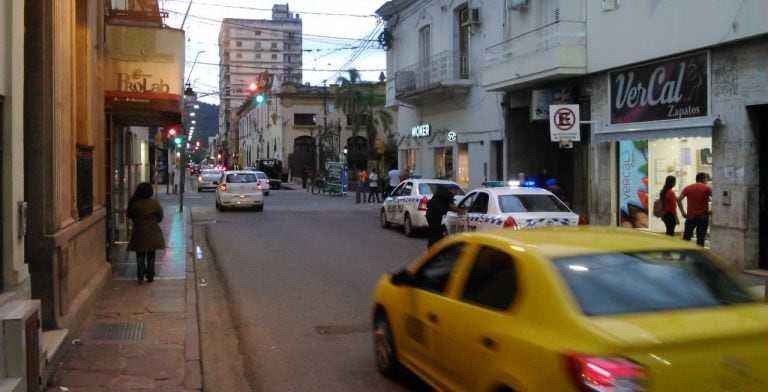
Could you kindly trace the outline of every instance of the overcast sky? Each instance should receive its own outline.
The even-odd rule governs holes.
[[[338,75],[347,73],[343,70],[354,68],[362,71],[363,80],[376,81],[381,71],[385,71],[385,53],[375,41],[382,27],[375,16],[375,11],[387,0],[296,0],[279,2],[260,0],[192,0],[187,17],[184,17],[191,0],[160,0],[160,9],[169,13],[166,23],[171,28],[184,28],[186,35],[186,60],[185,81],[189,80],[199,95],[218,91],[218,37],[222,18],[261,19],[271,19],[271,9],[274,4],[289,4],[290,12],[300,15],[303,25],[303,82],[320,86],[325,79],[329,84],[335,82]],[[218,98],[214,93],[200,100],[211,103],[218,103]],[[363,43],[366,38],[372,38],[374,42]]]

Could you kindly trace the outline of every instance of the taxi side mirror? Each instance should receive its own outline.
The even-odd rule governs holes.
[[[407,286],[413,284],[414,280],[413,276],[409,273],[407,269],[403,268],[392,274],[390,281],[393,285],[398,286],[406,285]]]

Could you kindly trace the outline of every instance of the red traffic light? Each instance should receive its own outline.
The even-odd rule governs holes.
[[[176,134],[176,130],[175,128],[172,128],[168,129],[168,136],[171,137],[175,136]]]
[[[253,83],[250,83],[249,88],[250,93],[253,94],[257,92],[258,92],[258,86],[255,82],[251,82]]]

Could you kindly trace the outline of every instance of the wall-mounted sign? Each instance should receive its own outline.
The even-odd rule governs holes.
[[[411,136],[414,138],[429,137],[431,134],[431,128],[429,124],[420,124],[422,125],[413,126],[411,132]]]
[[[454,131],[449,131],[447,135],[447,141],[452,142],[456,141],[457,137],[457,133]]]
[[[184,30],[135,26],[107,25],[106,30],[107,68],[105,79],[105,95],[108,108],[144,109],[174,112],[181,112],[182,104],[184,57]]]
[[[610,87],[610,112],[612,124],[678,119],[708,115],[709,87],[709,70],[708,51],[660,61],[609,73]]]
[[[580,141],[579,122],[579,105],[550,105],[549,109],[550,117],[550,129],[551,141]]]

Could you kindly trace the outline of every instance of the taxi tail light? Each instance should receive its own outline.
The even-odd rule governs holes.
[[[578,224],[579,225],[587,225],[587,223],[586,219],[582,216],[579,215]]]
[[[220,191],[225,192],[227,191],[227,184],[220,184],[219,187]]]
[[[427,209],[428,200],[426,196],[422,196],[422,197],[419,202],[418,209],[418,210],[422,211],[426,211]]]
[[[258,183],[257,181],[256,188],[258,191],[262,191],[262,187],[261,183]]]
[[[646,372],[644,368],[638,364],[624,358],[616,357],[596,357],[577,354],[566,354],[571,375],[579,391],[585,392],[640,391],[645,391]]]
[[[513,217],[510,216],[506,218],[505,222],[504,220],[503,228],[519,229],[517,228],[519,228],[517,223]]]

